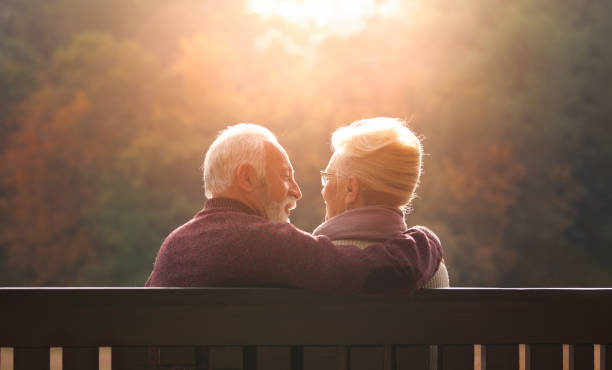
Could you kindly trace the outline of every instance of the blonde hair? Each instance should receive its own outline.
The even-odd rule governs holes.
[[[365,204],[377,203],[397,207],[407,207],[414,198],[421,174],[422,154],[422,147],[419,139],[400,119],[382,117],[354,121],[350,126],[341,127],[332,134],[332,149],[336,154],[337,158],[335,164],[338,175],[355,176],[360,182]]]
[[[207,198],[227,190],[234,180],[236,169],[241,165],[245,163],[253,166],[259,178],[263,178],[265,174],[265,156],[264,143],[269,142],[279,145],[277,139],[273,133],[264,127],[250,123],[241,123],[224,129],[211,145],[206,154],[203,166],[203,175],[205,194]]]

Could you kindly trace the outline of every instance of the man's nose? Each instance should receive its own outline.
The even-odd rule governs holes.
[[[296,200],[297,200],[301,199],[302,195],[301,191],[298,185],[295,181],[296,180],[292,180],[291,185],[289,192],[290,195],[296,198]]]

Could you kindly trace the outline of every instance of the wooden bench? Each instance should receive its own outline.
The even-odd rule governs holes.
[[[612,369],[612,359],[606,363],[605,358],[612,356],[612,289],[499,289],[457,288],[419,291],[412,297],[342,296],[279,288],[0,288],[0,370],[17,369],[217,369],[269,370],[286,369],[323,370],[328,369],[375,370],[406,369],[437,370],[459,369],[520,370]]]

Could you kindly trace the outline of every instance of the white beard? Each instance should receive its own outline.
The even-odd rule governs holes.
[[[267,219],[272,222],[285,222],[289,223],[290,221],[285,211],[287,205],[290,205],[289,209],[294,209],[296,200],[294,197],[288,197],[285,201],[281,202],[273,201],[270,196],[268,187],[266,182],[262,180],[259,197],[262,201],[266,215]]]
[[[273,222],[285,222],[289,223],[290,221],[285,212],[285,208],[286,202],[281,203],[273,201],[268,201],[265,205],[265,211],[268,219]]]

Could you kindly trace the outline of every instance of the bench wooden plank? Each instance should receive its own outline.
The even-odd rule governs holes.
[[[291,369],[294,370],[303,370],[304,366],[304,347],[302,346],[292,346],[290,350],[290,361]]]
[[[602,345],[598,361],[590,343],[612,343],[612,289],[452,289],[419,291],[412,297],[373,297],[329,295],[293,289],[269,288],[126,288],[0,288],[0,347],[14,347],[13,358],[15,368],[50,368],[49,347],[65,346],[62,355],[65,369],[78,368],[78,363],[92,363],[97,345],[113,346],[113,369],[166,368],[179,365],[187,369],[208,370],[215,367],[248,370],[265,367],[264,357],[255,346],[286,349],[284,364],[295,370],[309,369],[315,358],[338,370],[365,368],[389,370],[408,366],[410,355],[416,358],[416,366],[435,370],[471,368],[480,361],[486,368],[503,370],[517,367],[516,345],[506,343],[530,343],[527,367],[519,361],[518,369],[535,370],[564,367],[569,370],[583,367],[610,370],[610,345]],[[213,364],[222,358],[209,352],[222,348],[233,348],[230,364]],[[440,352],[431,357],[423,343],[437,343]],[[485,343],[478,359],[472,343]],[[308,354],[311,347],[323,349],[318,355]],[[562,351],[562,343],[577,344]],[[0,363],[4,364],[7,352],[3,349]]]
[[[412,297],[370,297],[329,295],[292,289],[133,288],[119,289],[1,288],[0,293],[0,320],[4,330],[0,337],[0,345],[28,347],[47,346],[94,346],[104,343],[119,346],[167,345],[171,346],[218,345],[330,345],[339,343],[353,345],[379,345],[384,343],[409,344],[435,343],[442,344],[470,344],[484,342],[488,344],[525,343],[608,343],[612,326],[612,289],[579,290],[563,289],[451,289],[419,291]],[[45,314],[40,314],[40,307],[45,307]]]
[[[242,349],[242,360],[243,358],[242,367],[243,370],[257,370],[257,350],[256,346],[243,346]]]
[[[0,370],[12,370],[14,367],[14,349],[11,347],[0,347]]]
[[[206,346],[199,346],[195,348],[196,356],[196,370],[209,370],[210,368],[210,347]]]

